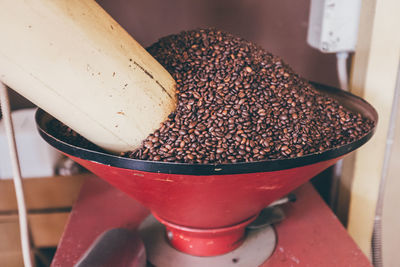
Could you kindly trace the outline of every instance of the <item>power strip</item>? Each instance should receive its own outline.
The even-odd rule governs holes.
[[[361,4],[361,0],[311,0],[307,41],[309,45],[325,53],[349,52],[355,50],[357,39],[359,21]]]

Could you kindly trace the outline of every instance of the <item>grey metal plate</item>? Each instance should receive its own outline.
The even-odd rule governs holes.
[[[264,228],[248,231],[245,241],[240,247],[233,251],[223,255],[210,257],[201,257],[189,255],[181,252],[169,245],[165,237],[165,227],[160,223],[151,215],[142,222],[139,228],[139,232],[144,242],[146,249],[147,258],[154,266],[159,267],[223,267],[227,266],[242,267],[255,267],[259,266],[267,260],[274,251],[276,243],[276,234],[273,227],[269,226]]]

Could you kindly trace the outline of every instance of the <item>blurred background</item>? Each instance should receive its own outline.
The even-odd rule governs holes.
[[[355,54],[351,54],[347,64],[351,90],[358,95],[366,97],[379,110],[382,130],[378,135],[379,143],[373,150],[373,144],[369,143],[362,149],[361,156],[354,155],[344,166],[341,184],[335,185],[333,168],[329,169],[312,180],[314,185],[345,226],[349,226],[349,231],[364,252],[369,255],[371,246],[371,236],[366,232],[359,232],[366,219],[370,220],[369,227],[373,224],[375,208],[379,198],[379,190],[383,176],[386,182],[386,191],[381,190],[381,196],[385,204],[382,212],[384,220],[384,254],[385,266],[398,266],[397,248],[400,247],[400,216],[397,210],[400,198],[396,191],[400,188],[400,180],[396,178],[400,173],[400,116],[396,116],[400,111],[393,101],[396,96],[395,92],[398,73],[398,52],[396,67],[388,70],[374,61],[374,57],[383,56],[388,51],[399,50],[396,43],[386,40],[391,47],[387,49],[374,43],[379,36],[372,33],[383,27],[391,27],[392,35],[396,34],[399,25],[387,25],[384,21],[384,1],[366,1],[361,8],[360,22],[370,22],[360,25],[360,31],[355,38],[363,41],[362,46],[358,42]],[[278,1],[252,0],[210,0],[196,1],[174,0],[167,1],[157,0],[140,1],[136,0],[98,0],[97,2],[142,45],[146,47],[164,36],[186,30],[204,27],[213,27],[233,33],[258,44],[270,52],[283,58],[295,71],[308,80],[340,88],[337,70],[337,59],[335,53],[324,53],[310,46],[307,42],[311,0],[282,0]],[[31,230],[39,264],[46,266],[49,262],[60,237],[72,205],[78,194],[80,186],[87,175],[83,170],[71,163],[59,161],[50,163],[55,169],[53,174],[44,178],[32,178],[27,181],[26,186],[28,207],[31,211]],[[15,199],[10,179],[0,179],[0,236],[7,238],[7,243],[0,242],[0,264],[5,259],[16,264],[21,262]],[[11,105],[13,110],[31,108],[35,106],[10,89]],[[356,158],[375,157],[373,166],[360,166]],[[381,73],[374,74],[372,70],[378,69],[395,74],[388,78]],[[368,168],[373,168],[380,175],[365,177]],[[389,94],[392,102],[385,102],[379,98],[379,94]],[[351,204],[352,198],[356,199],[360,192],[364,194],[361,201]],[[364,182],[358,182],[360,176],[364,176]],[[369,184],[368,189],[362,189],[365,183]],[[361,87],[368,88],[366,94]],[[359,169],[353,167],[356,162]],[[365,66],[371,66],[368,71]]]

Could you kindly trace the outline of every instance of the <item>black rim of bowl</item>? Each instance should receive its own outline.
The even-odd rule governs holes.
[[[190,175],[218,175],[251,173],[275,171],[289,169],[308,165],[340,157],[356,149],[366,143],[373,135],[377,124],[378,118],[377,112],[369,103],[358,97],[342,90],[314,83],[313,84],[317,89],[326,93],[337,99],[337,97],[349,100],[347,102],[360,107],[370,114],[362,114],[374,121],[374,126],[369,132],[357,140],[347,144],[319,152],[305,155],[300,157],[250,162],[244,162],[221,164],[199,164],[179,163],[141,160],[128,158],[88,149],[71,144],[57,138],[49,133],[46,128],[47,122],[54,118],[39,108],[36,113],[36,119],[37,127],[42,138],[52,146],[62,152],[75,157],[119,168],[136,170],[155,173],[177,174]]]

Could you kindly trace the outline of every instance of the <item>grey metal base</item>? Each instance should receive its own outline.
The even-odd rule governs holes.
[[[227,266],[244,267],[257,267],[266,261],[274,251],[276,243],[276,234],[272,226],[254,230],[249,230],[244,242],[240,247],[233,251],[223,255],[210,257],[201,257],[189,255],[181,252],[169,245],[165,237],[165,227],[160,223],[150,214],[142,223],[139,228],[139,232],[146,248],[146,252],[147,260],[156,267],[223,267]]]

